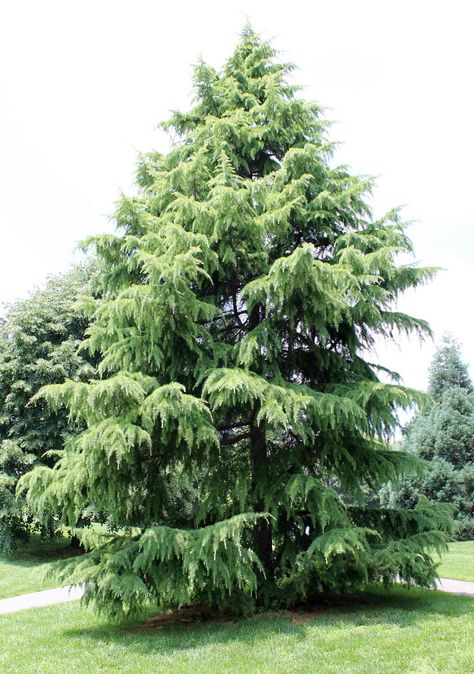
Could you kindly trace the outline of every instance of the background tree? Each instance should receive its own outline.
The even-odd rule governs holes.
[[[388,494],[393,505],[410,508],[417,502],[420,494],[424,495],[432,501],[449,503],[453,506],[455,518],[455,537],[459,540],[474,539],[474,399],[473,386],[466,366],[462,360],[459,346],[453,338],[446,337],[434,357],[430,370],[429,392],[432,397],[432,403],[413,419],[407,427],[402,448],[428,461],[427,469],[423,476],[405,478],[395,490]]]
[[[61,448],[67,435],[76,427],[64,415],[56,413],[42,401],[30,405],[30,399],[43,385],[63,382],[67,379],[83,381],[94,375],[95,370],[90,358],[77,352],[89,321],[77,307],[78,298],[91,293],[91,277],[95,274],[96,263],[86,263],[77,266],[67,274],[52,277],[43,288],[33,292],[30,298],[11,305],[0,338],[0,549],[9,549],[16,538],[27,536],[33,521],[24,499],[15,500],[15,490],[18,478],[38,463],[53,465],[54,459],[45,455],[48,450]]]
[[[201,62],[195,69],[196,106],[188,113],[177,113],[163,126],[175,134],[175,144],[168,154],[153,152],[142,157],[138,169],[139,196],[120,200],[115,217],[121,234],[100,236],[92,241],[107,270],[103,278],[106,301],[96,308],[86,346],[101,357],[99,381],[48,386],[36,397],[88,427],[67,442],[55,468],[36,468],[21,482],[35,508],[60,507],[64,523],[74,526],[82,509],[91,503],[109,509],[113,530],[90,527],[82,535],[91,553],[66,565],[63,572],[70,582],[87,582],[86,599],[114,616],[140,609],[151,601],[170,606],[200,601],[246,607],[255,597],[259,603],[295,603],[322,591],[360,589],[368,580],[400,578],[410,583],[431,584],[436,574],[429,550],[442,548],[449,517],[422,500],[412,511],[366,508],[365,494],[417,463],[413,456],[390,450],[385,441],[397,424],[397,407],[409,407],[421,399],[417,391],[379,381],[379,367],[363,358],[377,334],[393,338],[394,330],[429,332],[426,323],[394,310],[398,294],[429,279],[434,271],[395,263],[396,254],[412,250],[397,210],[375,221],[366,200],[373,183],[329,162],[332,150],[318,106],[300,99],[287,77],[293,67],[276,62],[274,50],[248,27],[221,73]],[[178,523],[169,506],[177,474],[197,491],[193,507]]]

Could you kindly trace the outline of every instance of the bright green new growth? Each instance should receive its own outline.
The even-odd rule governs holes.
[[[288,604],[311,598],[318,590],[353,590],[374,579],[430,585],[436,574],[429,550],[442,550],[449,517],[423,501],[412,511],[366,508],[367,494],[413,467],[414,458],[391,450],[385,442],[397,423],[397,409],[419,403],[420,394],[398,385],[382,383],[366,355],[378,334],[392,339],[395,331],[429,333],[426,323],[395,311],[398,294],[431,278],[434,270],[396,264],[396,255],[412,251],[397,211],[373,222],[366,200],[372,181],[350,175],[345,167],[330,167],[331,145],[327,141],[319,107],[296,96],[297,88],[286,81],[292,66],[276,63],[272,47],[246,28],[234,53],[220,73],[200,62],[195,70],[196,105],[188,114],[177,113],[163,126],[175,134],[175,143],[169,154],[147,153],[138,166],[139,197],[121,199],[115,217],[122,234],[101,236],[91,240],[106,267],[103,302],[96,308],[86,347],[101,356],[101,381],[45,387],[39,395],[56,408],[63,406],[88,428],[65,445],[55,469],[36,469],[22,482],[36,508],[61,507],[64,524],[74,527],[81,512],[89,506],[109,512],[110,527],[83,532],[91,553],[67,564],[62,573],[72,582],[87,581],[86,599],[113,615],[139,610],[150,602],[168,606],[200,601],[245,608],[250,602]]]

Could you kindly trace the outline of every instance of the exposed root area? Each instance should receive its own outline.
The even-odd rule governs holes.
[[[190,627],[200,624],[228,624],[236,621],[236,616],[228,611],[220,611],[212,606],[194,604],[171,611],[164,612],[145,621],[132,628],[132,632],[151,632],[163,629],[168,626],[173,627],[183,625]],[[337,595],[325,594],[319,596],[316,602],[310,605],[302,605],[290,610],[277,610],[261,613],[262,616],[287,617],[292,623],[296,624],[315,619],[331,610],[371,603],[366,598],[355,595]]]
[[[147,632],[161,629],[167,626],[187,625],[189,626],[200,623],[228,623],[233,621],[235,617],[229,612],[221,612],[216,609],[206,605],[189,605],[173,611],[168,611],[151,618],[133,628],[133,631]]]

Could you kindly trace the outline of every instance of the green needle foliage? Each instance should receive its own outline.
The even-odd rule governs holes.
[[[195,106],[187,113],[176,112],[163,126],[175,137],[171,152],[144,154],[138,165],[139,196],[120,200],[115,217],[121,233],[91,239],[105,266],[104,285],[106,300],[93,309],[93,323],[83,347],[100,356],[101,381],[86,384],[72,381],[44,388],[37,397],[87,427],[67,443],[55,467],[34,469],[21,483],[31,503],[39,509],[60,508],[65,525],[73,527],[88,504],[110,512],[111,527],[87,529],[82,537],[91,552],[65,566],[62,573],[71,582],[87,582],[86,599],[113,616],[135,612],[152,602],[168,607],[200,600],[245,611],[256,601],[265,605],[301,602],[322,590],[351,591],[374,579],[430,585],[436,574],[429,552],[443,548],[450,517],[423,501],[410,511],[365,508],[367,493],[414,467],[414,457],[391,450],[385,442],[397,423],[397,410],[420,402],[420,393],[379,379],[380,368],[365,359],[377,336],[393,339],[394,331],[428,333],[427,323],[395,311],[398,294],[429,280],[434,270],[396,264],[397,255],[413,250],[397,210],[375,221],[366,200],[373,183],[330,163],[332,149],[319,106],[301,99],[287,77],[293,66],[276,62],[274,49],[248,28],[221,73],[201,62],[194,68]]]
[[[403,448],[427,461],[427,471],[421,476],[406,477],[396,489],[385,490],[385,501],[411,509],[421,493],[432,501],[450,503],[455,517],[455,538],[459,540],[474,540],[474,390],[467,367],[462,361],[460,347],[452,337],[446,337],[441,347],[437,350],[430,369],[429,391],[433,401],[407,426]]]

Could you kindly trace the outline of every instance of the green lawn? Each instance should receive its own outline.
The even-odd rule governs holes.
[[[50,579],[44,579],[45,573],[57,559],[63,558],[71,553],[67,550],[68,540],[54,542],[34,540],[19,548],[12,557],[0,555],[0,598],[10,597],[15,595],[54,587],[58,585],[57,581]]]
[[[0,617],[0,669],[1,673],[46,674],[107,672],[148,673],[201,673],[220,672],[245,674],[262,672],[281,673],[385,673],[474,672],[474,652],[472,638],[474,631],[474,599],[430,591],[394,589],[388,592],[377,590],[365,594],[362,601],[350,607],[326,611],[304,622],[293,623],[286,615],[258,616],[230,624],[200,625],[143,633],[131,631],[130,626],[112,627],[76,603],[31,610]]]
[[[438,572],[441,577],[474,582],[474,541],[466,541],[464,542],[457,542],[449,544],[449,553],[443,557],[443,561],[438,568]]]
[[[352,606],[323,612],[306,621],[294,623],[285,615],[264,615],[226,625],[197,625],[144,633],[130,630],[130,626],[113,627],[76,603],[31,610],[0,617],[0,672],[28,674],[120,671],[133,673],[178,672],[220,672],[325,673],[462,672],[474,671],[474,649],[471,642],[474,629],[474,599],[427,591],[394,589],[387,592],[375,590],[364,595],[362,601]],[[56,559],[68,555],[66,541],[55,544],[33,541],[19,551],[13,559],[0,556],[0,598],[53,586],[54,581],[41,582],[45,572]],[[474,581],[474,542],[453,543],[439,570],[440,576]]]

